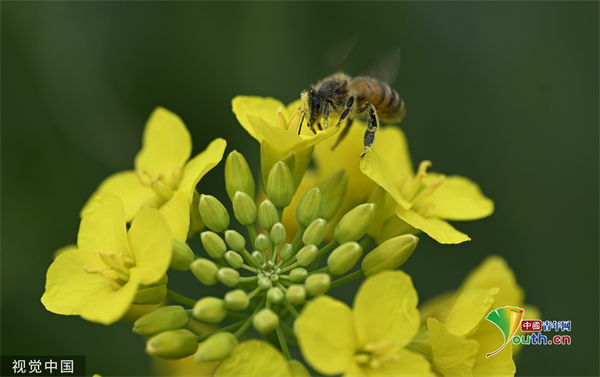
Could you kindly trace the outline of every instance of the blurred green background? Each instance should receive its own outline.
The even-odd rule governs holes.
[[[2,2],[2,52],[2,355],[86,354],[89,372],[105,375],[145,375],[151,372],[142,337],[131,333],[131,324],[119,323],[108,327],[46,312],[40,301],[53,251],[76,240],[80,208],[102,179],[114,172],[132,168],[145,121],[155,106],[161,105],[180,115],[192,133],[195,155],[217,136],[228,139],[227,153],[237,148],[258,172],[258,144],[241,129],[231,111],[230,101],[237,94],[271,96],[288,103],[298,98],[302,89],[331,73],[323,58],[332,47],[355,34],[359,40],[345,67],[353,75],[377,55],[395,45],[402,49],[402,66],[394,86],[406,102],[408,116],[401,125],[408,138],[414,162],[432,159],[434,171],[467,176],[480,184],[485,194],[496,202],[496,212],[488,219],[454,225],[474,239],[462,245],[440,245],[425,236],[404,268],[413,278],[421,301],[458,287],[465,275],[491,253],[506,257],[526,293],[527,303],[539,306],[544,320],[572,320],[571,346],[525,346],[517,365],[517,375],[598,375],[599,274],[598,151],[599,133],[598,2],[377,2],[228,3],[102,2]],[[225,202],[222,163],[200,182],[199,192],[211,193]],[[200,284],[178,284],[192,296]],[[356,284],[343,293],[350,296]]]

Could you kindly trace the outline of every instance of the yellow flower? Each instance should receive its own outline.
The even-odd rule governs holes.
[[[142,207],[133,220],[128,232],[126,228],[126,219],[124,207],[120,199],[112,194],[105,194],[96,198],[87,208],[83,214],[78,235],[78,250],[69,250],[59,255],[48,269],[45,293],[41,300],[47,310],[58,314],[69,315],[78,315],[87,320],[107,325],[119,320],[125,314],[135,298],[139,285],[151,285],[164,278],[171,259],[171,239],[165,218],[156,210],[148,206]]]
[[[130,221],[141,207],[148,205],[159,209],[166,219],[171,230],[172,237],[182,241],[186,240],[190,226],[196,230],[199,226],[194,222],[190,225],[190,217],[194,220],[198,218],[194,206],[190,214],[190,207],[198,195],[195,188],[200,179],[221,161],[226,145],[225,140],[219,138],[210,143],[206,150],[189,160],[192,148],[191,138],[187,128],[177,115],[163,108],[159,107],[154,110],[146,124],[143,137],[143,147],[134,159],[135,170],[131,170],[115,173],[104,180],[83,208],[82,215],[96,196],[107,192],[117,195],[123,202],[126,220]]]
[[[220,376],[244,376],[253,377],[272,376],[290,377],[294,376],[289,364],[296,361],[286,361],[281,352],[271,345],[263,341],[255,340],[250,340],[239,344],[232,352],[232,354],[220,364],[215,372],[215,377]]]
[[[398,127],[386,126],[377,131],[377,141],[372,150],[360,162],[361,171],[385,190],[393,199],[396,204],[395,213],[403,221],[412,227],[422,231],[441,243],[459,243],[470,240],[468,236],[452,227],[446,220],[473,220],[488,216],[493,212],[494,206],[492,201],[483,195],[477,184],[462,176],[446,176],[435,173],[427,173],[427,168],[431,166],[431,161],[422,161],[415,175],[413,170],[407,144],[403,133]]]
[[[433,359],[434,369],[445,376],[462,375],[486,376],[491,375],[513,375],[516,371],[512,356],[520,348],[510,343],[499,353],[487,359],[486,354],[499,348],[503,343],[503,338],[495,325],[485,319],[489,312],[500,307],[509,306],[517,306],[525,308],[524,318],[539,319],[540,315],[537,308],[527,305],[523,306],[524,296],[523,290],[517,283],[513,272],[502,258],[495,256],[490,256],[468,276],[457,291],[445,294],[424,304],[421,309],[421,321],[429,328],[431,353]]]
[[[342,374],[347,375],[389,376],[412,375],[433,375],[430,369],[430,364],[425,357],[406,348],[418,331],[419,325],[418,298],[410,277],[401,271],[386,271],[367,279],[360,288],[355,298],[353,311],[344,303],[326,296],[321,296],[308,303],[295,323],[295,330],[301,350],[308,363],[320,373],[326,375]]]

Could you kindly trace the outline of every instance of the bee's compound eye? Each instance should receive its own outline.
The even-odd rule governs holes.
[[[322,105],[321,100],[317,97],[313,97],[311,101],[311,107],[316,111],[314,112],[320,113],[321,111]]]

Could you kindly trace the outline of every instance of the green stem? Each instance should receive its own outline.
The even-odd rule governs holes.
[[[259,267],[255,265],[253,261],[250,253],[244,248],[243,249],[239,251],[249,265],[253,267]]]
[[[299,317],[299,314],[297,310],[284,298],[282,301],[283,304],[294,317],[297,318]]]
[[[247,228],[251,243],[252,247],[252,251],[256,249],[255,244],[255,240],[257,236],[257,233],[256,228],[254,224],[250,224],[252,225],[248,225]]]
[[[326,266],[322,268],[317,270],[311,271],[311,272],[306,275],[309,276],[313,274],[320,273],[327,273],[329,272],[329,268],[330,267]]]
[[[277,335],[282,351],[286,358],[286,360],[291,360],[291,356],[285,339],[284,335],[282,331],[281,324],[277,324],[276,331]]]
[[[279,222],[282,222],[283,216],[283,212],[285,208],[277,208],[278,218],[279,218]]]
[[[240,329],[234,333],[234,336],[239,339],[252,323],[252,321],[254,317],[262,308],[265,304],[265,299],[263,299],[263,300],[256,309],[253,313],[246,321]]]
[[[248,316],[230,311],[227,312],[227,317],[234,320],[240,320],[244,321],[247,320]]]
[[[245,264],[243,264],[242,263],[241,268],[243,268],[254,273],[258,273],[258,270],[255,268],[249,266]]]
[[[368,235],[366,235],[360,243],[360,245],[363,250],[363,251],[367,249],[375,240],[374,238]]]
[[[298,262],[296,262],[280,270],[280,273],[283,273],[295,268],[299,265]],[[296,257],[292,258],[295,259],[295,258]]]
[[[209,333],[201,335],[198,336],[198,342],[201,342],[205,340],[214,334],[220,332],[229,331],[234,330],[242,326],[246,321],[241,321],[234,324],[230,325]]]
[[[338,286],[364,276],[362,269],[360,269],[342,278],[336,280],[331,283],[330,288],[331,289]]]
[[[196,300],[194,300],[179,294],[171,290],[167,289],[167,296],[173,300],[192,307],[196,304]]]
[[[293,254],[295,254],[301,248],[303,244],[302,239],[304,232],[305,231],[307,227],[300,224],[299,223],[299,227],[292,242],[292,246]]]
[[[256,280],[259,278],[256,276],[253,276],[249,277],[241,277],[240,276],[239,281],[243,283],[246,282],[251,282]]]
[[[332,249],[340,245],[339,244],[335,239],[318,251],[317,256],[318,257],[323,255],[328,252]]]

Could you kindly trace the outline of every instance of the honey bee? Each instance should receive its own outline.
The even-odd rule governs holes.
[[[331,114],[340,115],[336,126],[340,127],[341,123],[347,118],[348,124],[341,134],[334,148],[345,137],[351,126],[353,119],[366,113],[367,127],[364,137],[364,151],[359,155],[361,159],[370,151],[375,139],[375,133],[379,127],[379,119],[388,122],[399,122],[405,117],[405,107],[404,102],[397,92],[385,82],[370,76],[351,77],[344,73],[338,72],[321,80],[315,85],[301,92],[302,110],[303,116],[300,124],[299,133],[301,129],[303,121],[306,115],[308,128],[316,134],[315,125],[320,130],[328,128],[328,121]],[[320,118],[324,122],[321,128]],[[399,64],[399,50],[397,54]]]

